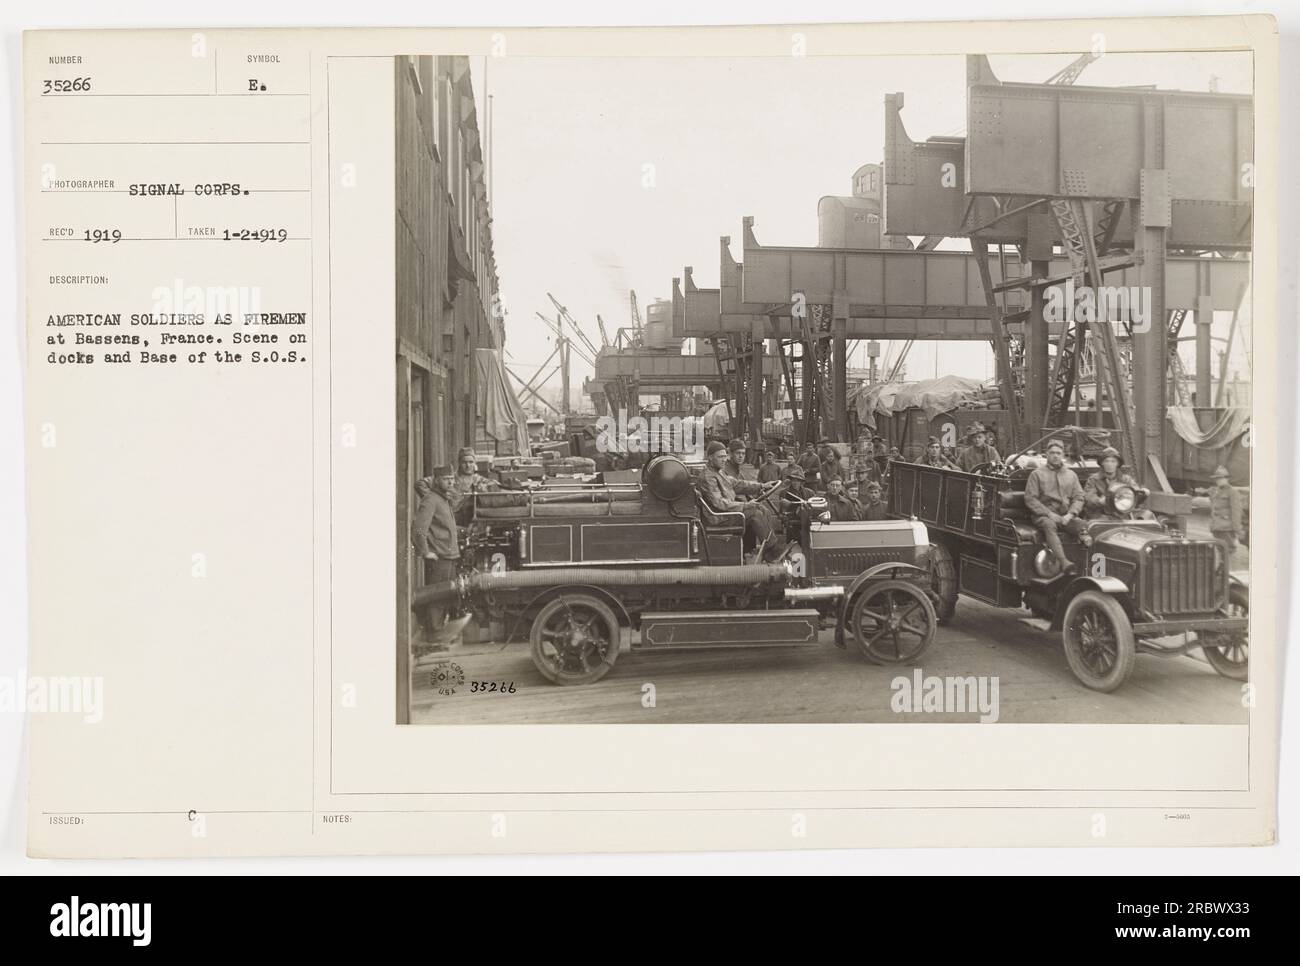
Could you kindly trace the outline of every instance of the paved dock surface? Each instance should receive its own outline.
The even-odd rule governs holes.
[[[872,665],[855,648],[837,649],[828,630],[816,646],[673,652],[623,652],[607,677],[592,685],[564,688],[548,683],[532,665],[526,643],[463,645],[438,660],[457,667],[465,680],[450,695],[433,687],[433,665],[422,664],[415,676],[411,721],[418,724],[619,723],[699,723],[974,722],[979,713],[899,713],[891,708],[895,678],[913,679],[915,668]],[[997,677],[999,721],[1007,723],[1150,723],[1241,724],[1247,722],[1240,683],[1220,676],[1196,652],[1176,657],[1139,655],[1132,676],[1118,691],[1106,695],[1087,689],[1070,673],[1058,635],[1040,631],[1021,622],[1025,612],[993,608],[963,596],[954,623],[942,627],[918,665],[924,677]],[[506,685],[507,691],[474,692],[474,681]],[[654,707],[645,707],[646,684],[653,685]]]

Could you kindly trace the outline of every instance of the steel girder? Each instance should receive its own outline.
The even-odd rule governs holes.
[[[773,319],[769,337],[800,338],[802,332],[792,322],[791,305],[800,293],[806,305],[839,303],[847,321],[847,338],[952,339],[992,339],[988,306],[974,255],[968,252],[829,249],[761,246],[754,237],[751,219],[746,219],[740,305],[757,308]],[[1169,256],[1164,291],[1166,307],[1195,308],[1197,296],[1210,296],[1215,310],[1234,310],[1249,273],[1249,261],[1243,258],[1218,258]],[[1105,272],[1105,285],[1129,289],[1140,284],[1141,267],[1130,262],[1130,267]],[[694,318],[687,314],[683,335],[709,337],[720,331],[717,320],[707,327],[709,316]],[[1060,256],[1049,260],[1049,276],[1064,282],[1074,274],[1068,258]],[[1022,285],[1028,267],[1010,258],[1005,281]],[[1011,316],[1028,308],[1028,300],[1014,291],[1005,312]],[[989,266],[994,286],[1003,284],[1001,266],[995,260]],[[720,293],[725,302],[727,291],[725,284]]]
[[[1241,95],[1031,84],[999,84],[983,57],[971,57],[967,95],[967,136],[912,141],[901,120],[902,94],[886,94],[884,233],[965,237],[977,232],[991,242],[1012,242],[1025,238],[1027,206],[1048,198],[1140,200],[1142,157],[1159,154],[1169,166],[1171,215],[1165,243],[1175,249],[1243,250],[1249,248],[1253,191],[1250,167],[1253,156],[1253,98]],[[1115,245],[1130,247],[1141,229],[1128,217],[1116,225]]]

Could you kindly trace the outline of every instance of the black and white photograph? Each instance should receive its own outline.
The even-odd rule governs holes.
[[[211,874],[245,868],[427,871],[816,868],[917,875],[1056,869],[1213,874],[1213,889],[1088,888],[1080,938],[1240,936],[1250,899],[1219,872],[1286,868],[1285,672],[1294,590],[1296,192],[1288,176],[1285,19],[1246,9],[1218,16],[1067,15],[1011,9],[849,13],[671,10],[415,9],[369,26],[267,22],[90,29],[73,1],[15,36],[16,331],[17,417],[16,579],[1,581],[19,630],[0,650],[0,769],[17,777],[0,795],[0,859],[32,874],[105,868]],[[167,945],[181,894],[114,893],[86,885],[41,895],[23,919],[44,936]]]
[[[807,57],[796,31],[784,56],[570,57],[412,55],[394,57],[397,723],[402,725],[920,723],[1245,725],[1253,703],[1250,651],[1254,143],[1254,60],[1250,51],[1111,52],[1100,29],[1085,50],[1055,53]]]

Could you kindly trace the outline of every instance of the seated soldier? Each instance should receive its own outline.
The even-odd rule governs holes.
[[[472,495],[499,489],[498,483],[478,473],[477,458],[473,447],[463,447],[458,450],[454,489],[455,495],[453,506],[458,512],[469,503],[469,499]]]
[[[781,548],[774,545],[779,542],[771,538],[775,528],[774,513],[767,503],[738,499],[738,494],[758,494],[767,488],[755,482],[734,479],[725,472],[728,456],[727,447],[715,440],[706,447],[706,467],[697,485],[699,494],[707,506],[716,513],[744,512],[746,543],[751,547],[765,547],[764,558],[773,559],[779,555]]]
[[[853,521],[858,519],[859,508],[846,494],[843,482],[839,477],[833,477],[828,484],[827,503],[832,522],[845,521]]]
[[[1136,509],[1126,514],[1118,514],[1112,511],[1108,503],[1108,495],[1110,487],[1116,484],[1126,484],[1134,487],[1138,485],[1132,476],[1122,470],[1119,452],[1112,447],[1106,447],[1102,452],[1099,459],[1100,470],[1090,475],[1084,485],[1084,517],[1090,519],[1101,519],[1122,520],[1136,517],[1145,519],[1147,511]]]
[[[882,497],[882,489],[878,483],[872,482],[867,485],[865,502],[861,506],[860,519],[866,521],[883,520],[887,518],[886,510],[887,506]]]
[[[753,481],[745,480],[742,468],[746,465],[747,445],[743,438],[732,439],[727,447],[729,455],[724,465],[725,472],[734,480],[752,483]]]
[[[1036,524],[1043,532],[1045,541],[1061,565],[1063,572],[1068,573],[1077,569],[1065,553],[1059,535],[1062,529],[1076,535],[1085,546],[1092,544],[1084,523],[1078,516],[1084,504],[1083,489],[1075,473],[1064,465],[1064,443],[1054,438],[1046,446],[1046,466],[1033,470],[1026,482],[1024,501]]]
[[[956,469],[956,465],[943,454],[943,449],[939,439],[934,436],[929,436],[926,452],[921,460],[921,465],[945,468]]]
[[[814,491],[806,485],[806,475],[802,467],[796,463],[792,463],[786,468],[783,478],[786,483],[785,492],[802,500],[806,500],[816,495]]]
[[[988,432],[981,422],[974,422],[968,431],[969,445],[959,453],[958,462],[958,468],[967,472],[973,471],[975,467],[988,463],[1000,463],[1000,457],[997,451],[988,441]]]

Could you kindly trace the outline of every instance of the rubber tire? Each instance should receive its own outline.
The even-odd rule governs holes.
[[[935,608],[938,623],[945,626],[953,619],[959,594],[959,584],[957,564],[949,548],[944,544],[937,542],[931,545],[931,558],[930,563],[932,586],[938,602]]]
[[[533,621],[530,633],[530,655],[537,670],[551,683],[563,686],[574,686],[594,683],[604,677],[617,661],[621,639],[621,630],[619,621],[613,610],[603,601],[588,594],[561,594],[544,605]],[[582,606],[595,611],[605,624],[612,646],[600,664],[585,674],[575,674],[557,670],[543,657],[541,631],[549,619],[557,612],[574,606]]]
[[[1202,652],[1208,662],[1219,674],[1232,680],[1247,681],[1249,677],[1248,639],[1247,632],[1246,641],[1247,658],[1245,664],[1230,662],[1225,658],[1218,647],[1210,646],[1202,646]],[[1230,604],[1240,608],[1248,616],[1249,611],[1248,592],[1244,587],[1234,586],[1230,588],[1229,598]]]
[[[847,629],[866,658],[873,663],[888,666],[895,666],[916,661],[922,656],[934,640],[937,624],[937,616],[927,591],[918,584],[902,580],[887,580],[874,584],[869,583],[856,596],[852,606],[850,622]],[[927,632],[923,641],[915,652],[902,659],[886,659],[872,653],[858,635],[860,611],[868,600],[885,591],[901,590],[906,591],[920,602],[927,626]]]
[[[1082,592],[1072,599],[1066,609],[1062,625],[1062,635],[1066,659],[1073,673],[1086,687],[1105,693],[1113,692],[1125,682],[1131,673],[1136,660],[1136,639],[1127,614],[1115,598],[1099,591],[1089,590]],[[1081,612],[1089,608],[1096,608],[1109,622],[1116,641],[1117,651],[1116,661],[1108,674],[1098,677],[1086,666],[1079,652],[1079,646],[1070,629]]]

